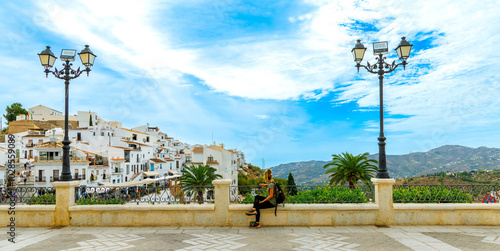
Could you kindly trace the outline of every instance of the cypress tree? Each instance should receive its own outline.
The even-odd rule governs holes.
[[[288,176],[287,185],[288,190],[288,194],[292,196],[297,194],[297,188],[295,183],[294,180],[292,173],[290,172]]]

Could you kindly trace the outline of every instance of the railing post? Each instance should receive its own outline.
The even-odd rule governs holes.
[[[395,183],[395,179],[381,178],[372,178],[371,180],[375,187],[375,203],[379,205],[379,211],[376,225],[394,225],[394,219],[393,196],[393,184]]]
[[[229,185],[231,184],[231,180],[228,179],[224,180],[215,180],[211,183],[214,185],[215,208],[214,221],[214,225],[219,226],[225,226],[229,225],[229,205],[230,201],[229,190]]]
[[[55,226],[70,226],[70,215],[68,209],[71,206],[75,205],[75,188],[80,183],[77,181],[60,181],[52,183],[56,190],[56,197],[55,220]]]

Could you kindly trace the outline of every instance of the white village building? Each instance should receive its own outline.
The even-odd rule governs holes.
[[[237,171],[239,167],[246,165],[243,153],[236,150],[230,150],[224,149],[224,144],[207,146],[196,145],[195,147],[177,140],[160,131],[158,127],[154,127],[147,125],[129,129],[123,128],[120,122],[102,120],[95,112],[85,112],[79,111],[77,115],[70,116],[70,120],[80,125],[76,128],[69,128],[68,135],[71,142],[70,159],[71,172],[74,179],[79,181],[81,185],[94,186],[116,184],[147,179],[174,176],[178,177],[187,165],[196,164],[210,165],[216,169],[218,174],[222,175],[224,179],[231,179],[233,185],[237,185]],[[62,171],[62,141],[65,133],[62,128],[45,129],[34,127],[14,134],[16,141],[15,147],[16,157],[16,170],[21,173],[31,165],[31,174],[26,186],[45,187],[51,186],[50,182],[57,181]],[[59,111],[40,105],[35,107],[29,108],[30,114],[29,120],[38,121],[59,121],[64,120],[64,115]],[[5,142],[0,147],[0,173],[2,173],[2,166],[6,166],[6,158],[7,152]],[[5,183],[5,177],[0,174],[0,181],[0,185]],[[26,120],[28,116],[20,115],[17,120]]]

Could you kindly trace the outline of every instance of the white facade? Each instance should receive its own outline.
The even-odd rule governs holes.
[[[236,162],[237,156],[234,150],[230,150],[224,149],[224,144],[216,145],[215,144],[208,146],[195,146],[192,152],[192,162],[187,164],[200,165],[209,165],[217,170],[216,173],[221,175],[225,179],[231,179],[231,185],[238,185],[238,166]]]
[[[185,166],[193,163],[208,164],[216,168],[218,173],[226,179],[231,179],[233,184],[237,184],[237,171],[239,166],[245,165],[243,153],[232,150],[224,149],[223,145],[203,146],[201,153],[197,153],[192,146],[181,142],[160,131],[158,127],[154,127],[147,125],[129,129],[121,127],[121,123],[105,121],[98,117],[97,113],[80,111],[75,118],[79,123],[79,127],[69,129],[68,134],[71,144],[71,171],[75,180],[79,180],[81,185],[96,186],[108,183],[120,183],[141,180],[147,178],[144,174],[162,177],[180,173]],[[26,163],[32,164],[32,172],[35,182],[35,186],[51,186],[50,182],[58,179],[62,171],[62,142],[65,132],[59,127],[45,132],[38,130],[29,131],[15,134],[16,140],[16,158],[17,170]],[[34,120],[39,116],[64,116],[59,112],[44,106],[30,107],[30,115]],[[0,150],[0,165],[6,161]],[[92,117],[92,125],[89,121]]]
[[[58,180],[62,172],[62,143],[58,142],[48,142],[35,147],[37,155],[33,163],[32,174],[34,177],[35,187],[48,187],[52,186],[50,183]],[[89,161],[83,158],[78,157],[75,148],[70,148],[70,168],[73,179],[79,181],[79,185],[87,185],[87,179],[89,167]]]

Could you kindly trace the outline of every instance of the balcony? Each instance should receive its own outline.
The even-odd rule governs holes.
[[[46,182],[46,177],[44,176],[35,176],[35,182]]]
[[[123,172],[123,168],[114,168],[113,171],[113,173],[122,173]]]
[[[50,158],[43,156],[41,158],[40,156],[38,160],[41,162],[61,162],[62,160],[62,156],[58,156],[56,157]],[[81,161],[89,161],[85,158],[81,157],[70,157],[70,161],[74,162]]]
[[[55,178],[52,176],[50,176],[50,182],[59,181],[59,177],[55,177]]]
[[[216,160],[209,160],[205,163],[208,165],[219,165],[218,161]]]

